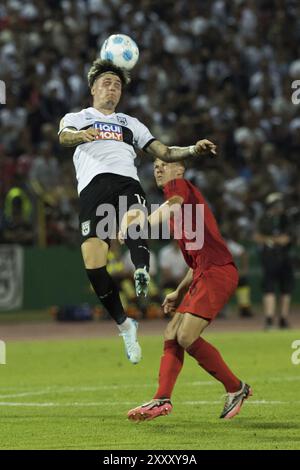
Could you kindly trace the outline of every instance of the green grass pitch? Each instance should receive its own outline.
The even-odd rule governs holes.
[[[243,407],[239,416],[227,422],[218,418],[223,405],[223,386],[203,371],[192,358],[186,355],[185,364],[176,386],[173,397],[174,408],[171,415],[148,422],[136,424],[128,421],[125,416],[128,409],[150,399],[156,387],[156,380],[162,347],[162,338],[158,336],[140,336],[144,358],[139,365],[133,366],[126,360],[121,339],[117,337],[97,340],[14,342],[7,344],[7,365],[0,365],[0,449],[132,449],[160,450],[179,449],[300,449],[300,365],[293,365],[291,361],[293,340],[300,339],[299,329],[286,332],[226,333],[208,334],[204,336],[219,349],[230,366],[241,378],[247,380],[253,387],[254,395]]]

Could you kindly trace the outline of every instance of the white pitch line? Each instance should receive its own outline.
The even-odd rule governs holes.
[[[94,386],[96,387],[77,387],[49,388],[38,391],[33,391],[23,392],[11,394],[0,395],[0,399],[9,398],[14,398],[39,395],[50,394],[54,393],[55,394],[71,393],[84,392],[95,392],[103,390],[118,390],[122,389],[143,388],[155,388],[157,383],[151,383],[149,384],[129,384]],[[185,386],[208,386],[216,384],[214,381],[199,381],[195,382],[185,383]]]
[[[51,393],[53,393],[49,390],[42,390],[44,391],[29,392],[25,392],[13,394],[4,395],[0,395],[0,399],[7,398],[15,398],[32,396],[36,396],[43,395]]]
[[[86,407],[121,406],[132,406],[135,402],[107,402],[74,402],[70,403],[46,402],[38,403],[4,402],[0,402],[0,406],[5,407],[5,406],[10,407],[49,407]],[[300,401],[296,401],[258,400],[245,401],[246,405],[281,405],[300,404]],[[202,400],[204,401],[195,401],[177,402],[176,405],[192,406],[197,405],[217,405],[223,402],[220,400],[208,401]]]
[[[113,390],[148,388],[155,388],[157,383],[150,383],[148,384],[131,384],[109,385],[94,386],[92,387],[85,386],[81,387],[49,387],[45,389],[32,391],[23,391],[19,393],[8,394],[0,395],[0,399],[28,397],[32,396],[58,394],[72,393],[85,392],[93,392],[109,390]],[[249,381],[251,383],[252,381],[258,383],[262,381],[273,382],[283,382],[281,381],[295,382],[300,380],[300,376],[287,376],[285,377],[266,377],[266,379],[252,377]],[[186,386],[211,386],[216,385],[217,381],[195,381],[193,382],[187,382],[183,384]]]
[[[90,387],[75,387],[55,388],[51,388],[38,391],[32,391],[10,394],[0,395],[0,399],[9,398],[16,398],[21,397],[41,395],[54,394],[74,393],[81,392],[94,392],[104,390],[117,390],[127,388],[138,388],[151,387],[151,386],[155,387],[155,384],[141,384],[139,385],[118,385]]]

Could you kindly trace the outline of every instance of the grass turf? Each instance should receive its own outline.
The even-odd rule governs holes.
[[[7,365],[0,367],[0,449],[144,449],[148,450],[179,449],[300,449],[300,365],[296,366],[291,363],[291,343],[296,339],[300,339],[300,331],[292,330],[287,332],[227,333],[207,334],[206,338],[214,344],[237,375],[249,382],[254,390],[254,395],[243,407],[240,415],[230,421],[223,421],[218,418],[223,406],[223,387],[200,368],[192,358],[186,355],[185,364],[176,386],[173,397],[174,410],[170,416],[138,424],[131,423],[126,418],[127,410],[151,398],[156,386],[156,380],[162,347],[162,339],[158,336],[141,336],[144,358],[139,365],[133,366],[125,359],[121,338],[90,340],[35,342],[12,342],[7,345]]]

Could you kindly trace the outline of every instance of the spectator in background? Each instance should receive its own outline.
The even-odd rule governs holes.
[[[176,0],[176,2],[140,0],[81,0],[75,1],[5,0],[0,3],[0,77],[7,85],[7,104],[0,107],[1,142],[0,159],[0,198],[9,191],[19,158],[30,150],[30,159],[39,154],[45,143],[51,142],[52,154],[61,163],[70,160],[70,153],[57,145],[56,133],[59,117],[67,110],[76,111],[90,106],[89,92],[83,79],[105,39],[116,31],[130,35],[139,43],[140,59],[132,74],[132,83],[122,107],[125,113],[134,115],[152,129],[154,134],[165,142],[187,145],[198,133],[198,129],[219,145],[219,162],[204,161],[193,169],[202,181],[200,185],[222,223],[228,216],[228,206],[234,212],[240,233],[251,239],[256,220],[260,217],[266,195],[273,192],[281,192],[296,201],[295,208],[299,207],[299,185],[296,178],[299,173],[300,131],[300,106],[291,101],[291,82],[300,78],[300,3],[296,0],[254,2],[246,0]],[[139,173],[150,202],[158,203],[160,196],[144,168],[149,164],[145,158],[139,164]],[[23,175],[29,187],[37,167]],[[60,174],[61,185],[66,186],[65,175]],[[66,238],[56,237],[56,243],[65,243]]]
[[[3,243],[25,245],[32,245],[34,242],[34,232],[30,220],[30,201],[26,199],[24,193],[20,190],[17,195],[8,194],[6,202],[5,213],[5,220],[3,230]],[[12,189],[11,191],[16,191],[16,189]]]
[[[44,142],[40,147],[39,151],[39,155],[34,159],[31,168],[30,175],[30,179],[38,184],[43,192],[53,191],[56,187],[60,185],[60,172],[57,159],[52,152],[52,148],[49,142]]]
[[[276,289],[278,286],[281,296],[279,326],[281,328],[288,328],[289,324],[288,319],[292,292],[294,281],[293,267],[290,252],[293,240],[292,233],[292,229],[284,209],[283,196],[281,193],[272,193],[266,197],[266,210],[259,222],[254,238],[260,247],[261,261],[263,272],[263,300],[265,319],[265,328],[268,330],[274,327],[274,319],[276,312]]]
[[[251,304],[251,288],[249,284],[248,274],[249,270],[249,263],[248,254],[246,248],[240,243],[239,243],[237,234],[233,233],[235,232],[231,230],[225,238],[227,246],[233,257],[239,272],[239,283],[235,294],[238,306],[239,312],[239,316],[243,318],[251,318],[253,315]]]

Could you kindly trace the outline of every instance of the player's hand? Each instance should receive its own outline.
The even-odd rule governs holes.
[[[85,130],[79,131],[79,134],[81,138],[84,143],[91,142],[97,139],[99,132],[97,129],[93,128],[90,128]]]
[[[217,148],[215,144],[210,141],[206,139],[205,139],[197,141],[194,147],[194,154],[197,156],[202,155],[208,153],[215,155],[217,154],[216,150]]]
[[[173,292],[169,294],[167,294],[162,304],[163,310],[165,314],[170,314],[175,312],[177,307],[181,301],[179,293],[176,291]]]

